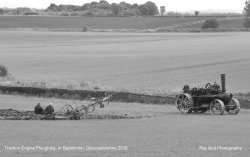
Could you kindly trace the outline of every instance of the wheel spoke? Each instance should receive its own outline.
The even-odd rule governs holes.
[[[183,100],[179,98],[177,101],[178,104],[182,104],[183,102]]]

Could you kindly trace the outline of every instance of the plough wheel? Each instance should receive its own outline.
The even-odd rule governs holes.
[[[68,115],[72,114],[73,110],[74,110],[72,106],[68,104],[64,105],[61,109],[61,113],[67,115]]]
[[[192,111],[192,107],[194,106],[192,97],[188,94],[182,94],[180,95],[179,95],[176,101],[177,109],[182,113],[191,113]]]
[[[89,113],[91,113],[95,111],[95,105],[88,105],[87,108],[86,112]]]

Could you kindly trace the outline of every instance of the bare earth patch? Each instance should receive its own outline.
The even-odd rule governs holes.
[[[74,108],[81,105],[85,105],[92,102],[84,101],[78,101],[59,99],[50,98],[46,98],[26,97],[20,96],[0,95],[1,100],[0,119],[4,120],[66,120],[75,119],[70,115],[63,115],[61,110],[65,104],[71,104]],[[84,119],[129,119],[148,118],[153,117],[159,114],[161,110],[161,108],[165,108],[165,106],[160,104],[157,108],[156,105],[143,105],[136,103],[128,104],[130,103],[117,103],[113,102],[103,108],[96,107],[96,109],[93,113],[89,113],[81,118]],[[55,110],[55,114],[46,116],[44,115],[36,115],[34,112],[34,107],[39,101],[44,107],[49,104],[52,103]]]

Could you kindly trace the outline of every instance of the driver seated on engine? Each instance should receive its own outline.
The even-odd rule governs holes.
[[[213,84],[208,83],[205,88],[210,90],[213,91],[219,91],[220,87],[216,82]]]
[[[189,85],[185,85],[183,88],[183,93],[190,93],[190,89]]]

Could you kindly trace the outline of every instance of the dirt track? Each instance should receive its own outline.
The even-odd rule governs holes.
[[[154,114],[155,116],[150,118],[146,118],[129,120],[91,120],[69,121],[12,121],[0,120],[0,153],[4,156],[40,156],[84,156],[162,156],[217,156],[248,156],[250,152],[249,133],[250,127],[249,123],[250,117],[250,112],[246,110],[241,111],[239,115],[234,116],[230,115],[216,116],[212,116],[208,113],[204,114],[195,114],[187,115],[179,114],[174,106],[164,105],[123,104],[116,103],[112,103],[104,109],[97,109],[98,112],[141,114]],[[46,152],[42,151],[5,151],[3,146],[35,146],[33,145],[44,146],[99,146],[128,146],[128,151],[55,151],[57,152],[50,151]],[[56,109],[60,108],[60,100],[7,96],[1,96],[1,105],[4,108],[11,108],[24,109],[28,110],[33,108],[33,104],[38,101],[46,104],[52,101]],[[199,150],[199,146],[203,146],[242,147],[243,151],[207,151]],[[19,106],[20,103],[24,103],[26,105]]]

